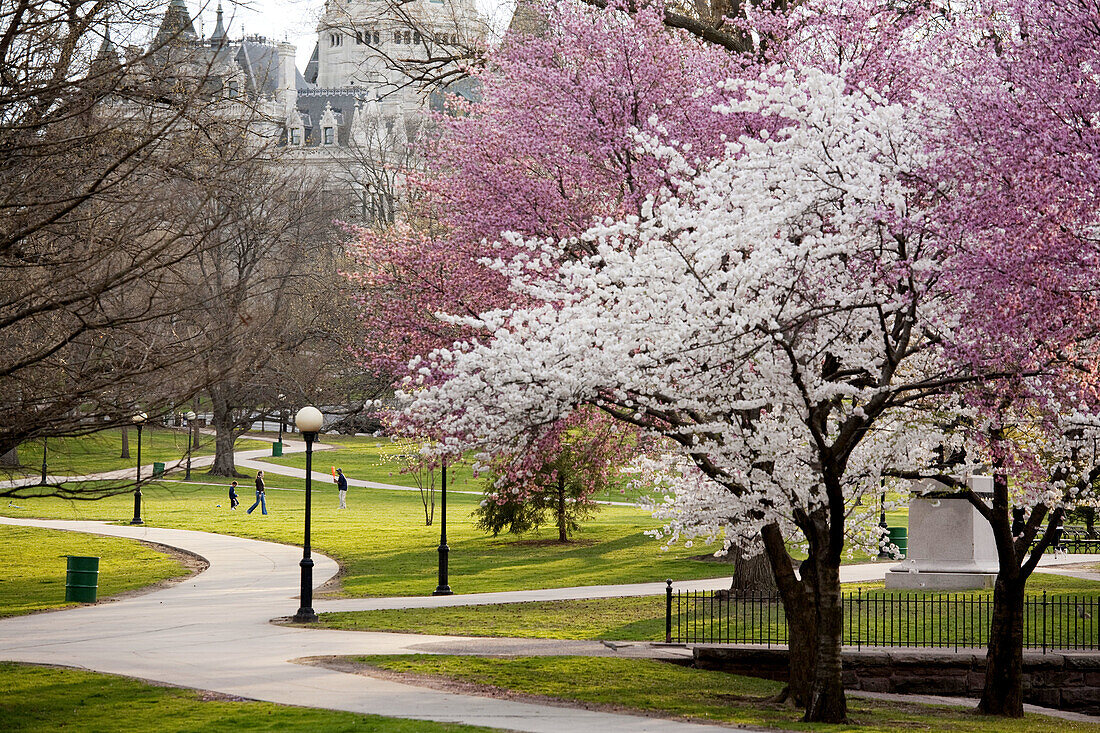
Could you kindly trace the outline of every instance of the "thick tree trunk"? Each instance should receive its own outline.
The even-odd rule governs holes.
[[[733,569],[730,590],[736,592],[774,593],[778,590],[768,557],[762,554],[751,557],[746,557],[741,547],[734,545],[729,548],[729,555],[733,565]]]
[[[18,451],[18,445],[13,445],[7,450],[0,452],[0,466],[4,466],[15,467],[20,465]]]
[[[245,477],[236,470],[233,450],[236,436],[236,425],[232,418],[232,412],[227,401],[218,394],[219,388],[211,390],[212,404],[212,423],[215,430],[215,459],[208,474],[231,477]]]
[[[558,495],[557,518],[557,523],[559,534],[559,541],[564,543],[568,541],[567,533],[565,484],[564,477],[559,470],[557,491]]]
[[[813,682],[804,720],[808,722],[840,723],[847,719],[846,702],[842,681],[842,661],[841,654],[843,623],[843,609],[840,593],[839,565],[819,558],[815,559],[817,628],[816,659]]]
[[[813,564],[809,561],[803,563],[801,580],[795,575],[792,561],[780,531],[777,525],[767,525],[762,531],[766,557],[770,565],[782,600],[788,628],[788,661],[789,671],[787,695],[797,707],[805,708],[808,704],[816,661],[817,619],[809,589],[813,583]]]
[[[120,459],[130,459],[129,440],[129,428],[124,425],[121,429],[121,450]]]
[[[1017,718],[1023,716],[1023,661],[1024,591],[1025,583],[1017,578],[1004,578],[1001,573],[994,584],[993,615],[988,646],[984,687],[978,710],[983,713]]]

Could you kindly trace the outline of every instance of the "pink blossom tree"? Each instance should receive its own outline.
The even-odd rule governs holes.
[[[840,661],[841,619],[839,567],[846,537],[847,506],[861,493],[876,491],[884,468],[923,466],[931,446],[908,408],[947,380],[933,333],[944,327],[951,304],[934,285],[943,245],[919,223],[926,193],[909,182],[927,163],[912,113],[840,78],[806,67],[796,72],[766,71],[758,80],[726,83],[723,114],[765,122],[757,134],[741,136],[712,161],[701,162],[657,125],[639,141],[662,169],[669,187],[642,203],[641,215],[592,226],[579,238],[592,255],[570,260],[562,252],[576,243],[512,239],[518,254],[497,266],[526,308],[498,309],[461,322],[481,330],[483,338],[457,349],[436,351],[402,396],[409,414],[449,435],[453,445],[478,445],[507,452],[529,444],[531,427],[550,424],[586,404],[675,444],[696,469],[682,474],[677,494],[688,511],[671,513],[672,532],[751,540],[768,528],[795,528],[809,544],[801,580],[810,595],[813,667],[805,719],[836,722],[846,718]]]
[[[1034,0],[1007,0],[964,15],[958,24],[950,69],[936,86],[950,112],[937,145],[939,152],[933,172],[945,201],[938,214],[941,230],[960,245],[943,277],[965,308],[947,343],[953,357],[972,373],[1001,372],[998,380],[970,387],[963,410],[971,415],[963,427],[971,463],[994,466],[993,497],[964,493],[993,529],[1000,565],[994,592],[994,610],[981,711],[1018,717],[1023,715],[1022,656],[1024,589],[1043,551],[1057,540],[1065,513],[1093,493],[1098,471],[1085,461],[1076,444],[1082,431],[1097,423],[1100,303],[1095,284],[1100,273],[1100,102],[1100,6],[1087,0],[1051,3]]]

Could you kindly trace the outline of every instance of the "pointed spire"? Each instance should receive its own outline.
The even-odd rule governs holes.
[[[105,25],[103,40],[92,64],[108,64],[112,66],[118,66],[120,62],[118,52],[111,39],[109,25]]]
[[[154,49],[170,44],[177,44],[197,41],[198,37],[185,0],[171,0],[153,42]]]
[[[210,37],[210,46],[215,47],[223,45],[227,39],[225,29],[223,23],[223,12],[221,0],[219,0],[216,13],[216,26]]]

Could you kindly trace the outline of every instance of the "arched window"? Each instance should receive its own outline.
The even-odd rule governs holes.
[[[229,80],[227,83],[227,97],[231,99],[237,98],[239,94],[239,85],[237,81],[233,80]]]
[[[333,127],[324,127],[323,130],[323,145],[333,145],[335,141],[335,131]]]

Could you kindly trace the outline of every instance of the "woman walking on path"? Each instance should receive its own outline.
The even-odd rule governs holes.
[[[255,481],[256,485],[256,502],[246,511],[250,515],[258,505],[261,506],[263,516],[267,514],[265,495],[265,485],[263,479],[263,470],[257,472]]]

